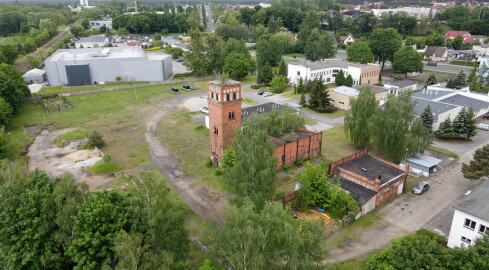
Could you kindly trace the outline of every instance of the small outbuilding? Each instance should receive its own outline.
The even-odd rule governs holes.
[[[42,83],[46,81],[46,71],[39,69],[35,68],[27,72],[22,76],[27,84]]]
[[[407,158],[406,162],[410,167],[412,169],[417,169],[421,171],[422,171],[423,175],[427,177],[431,173],[433,173],[437,171],[437,166],[443,161],[441,160],[425,154],[417,153],[412,157]]]
[[[88,37],[83,37],[79,39],[79,40],[75,42],[75,46],[77,49],[80,48],[94,48],[99,47],[99,48],[103,47],[108,44],[108,38],[104,36],[90,36]]]

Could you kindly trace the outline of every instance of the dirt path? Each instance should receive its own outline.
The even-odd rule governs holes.
[[[191,95],[183,97],[177,96],[171,99],[165,101],[156,107],[156,111],[149,118],[146,125],[145,135],[145,139],[149,148],[152,162],[154,162],[155,166],[166,178],[173,186],[187,204],[204,220],[212,218],[222,225],[222,218],[209,196],[209,191],[204,187],[195,185],[196,181],[195,176],[187,174],[179,168],[182,162],[173,155],[170,152],[159,140],[156,135],[156,132],[158,124],[166,114],[178,106],[180,102],[174,102],[183,98],[191,98]]]

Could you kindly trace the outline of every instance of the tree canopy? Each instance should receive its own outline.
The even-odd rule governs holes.
[[[350,102],[351,110],[347,111],[345,115],[344,126],[345,133],[353,143],[354,147],[358,149],[362,149],[367,147],[371,138],[371,133],[368,128],[371,118],[378,110],[378,103],[375,97],[375,95],[370,86],[363,86],[359,89],[360,93],[356,99],[351,99]]]
[[[489,144],[476,150],[474,154],[473,158],[468,164],[464,163],[462,165],[462,170],[464,177],[471,180],[475,180],[480,179],[484,177],[489,177]]]
[[[349,45],[346,50],[347,52],[347,59],[349,62],[360,63],[365,64],[373,62],[374,56],[370,48],[366,42],[356,42],[349,44]]]

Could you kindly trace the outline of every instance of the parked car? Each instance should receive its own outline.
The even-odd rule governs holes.
[[[480,123],[478,124],[476,124],[476,126],[477,128],[482,130],[487,131],[489,130],[489,125]]]
[[[264,90],[260,90],[256,93],[259,95],[263,95],[265,91]]]
[[[206,106],[202,107],[201,106],[200,110],[202,113],[209,114],[209,110],[208,107],[204,107]]]
[[[484,119],[489,120],[489,114],[487,115],[486,115],[483,117]]]
[[[190,89],[192,90],[196,90],[196,86],[192,85],[190,85]]]
[[[179,92],[178,88],[174,87],[172,87],[171,90],[173,94],[178,94]]]
[[[423,181],[419,183],[412,189],[413,194],[418,195],[420,195],[429,190],[430,186],[426,181]]]
[[[430,61],[425,65],[432,66],[437,66],[437,62],[431,61]]]
[[[273,94],[273,93],[266,91],[263,93],[264,98],[265,97],[272,96]]]
[[[185,61],[182,59],[176,59],[176,62],[180,62],[178,63]]]
[[[189,85],[183,85],[183,89],[187,91],[190,91],[191,89]]]

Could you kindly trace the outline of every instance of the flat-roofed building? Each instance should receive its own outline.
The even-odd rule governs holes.
[[[346,86],[339,86],[329,90],[329,96],[333,105],[334,106],[340,109],[347,110],[351,109],[350,102],[350,98],[357,98],[359,94],[358,90],[354,88]]]
[[[296,63],[292,63],[288,64],[288,78],[291,83],[298,84],[300,77],[305,81],[312,80],[321,77],[326,84],[331,83],[335,83],[336,76],[340,70],[343,70],[346,79],[347,75],[351,75],[353,80],[353,85],[369,84],[369,85],[377,83],[378,81],[380,70],[380,65],[371,63],[365,64],[353,63],[336,59],[326,59],[313,62],[311,61],[304,61]]]
[[[89,49],[62,49],[57,51],[48,58],[45,63],[48,80],[51,86],[64,85],[76,86],[85,85],[89,85],[95,82],[114,82],[118,76],[123,81],[161,81],[169,79],[173,75],[171,55],[161,53],[146,53],[138,46],[126,46],[122,47],[101,48]]]
[[[104,36],[91,36],[87,37],[83,37],[79,39],[79,40],[75,42],[75,47],[78,48],[99,48],[103,47],[108,44],[108,38]]]

